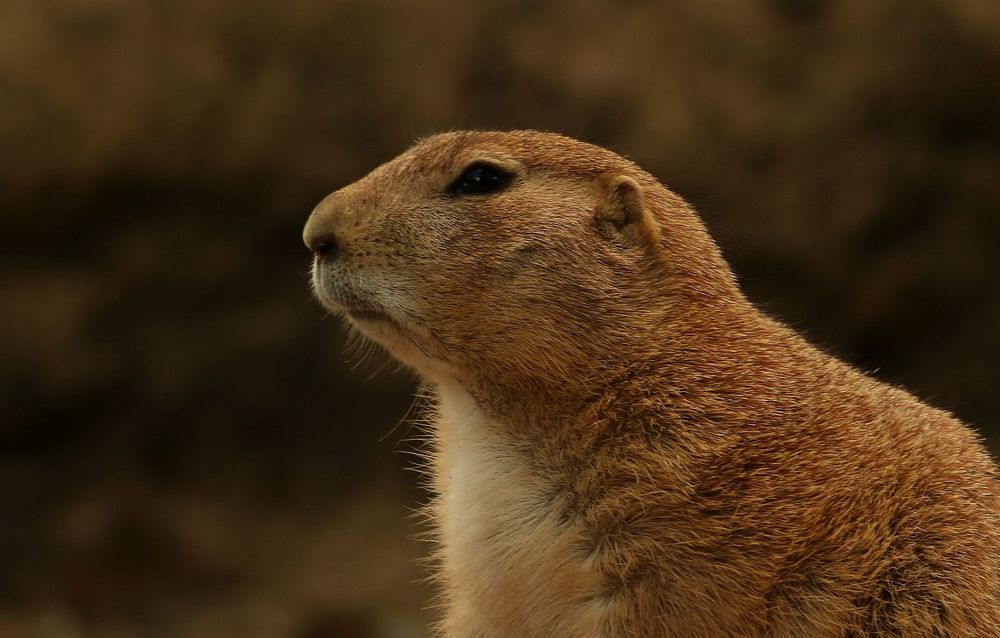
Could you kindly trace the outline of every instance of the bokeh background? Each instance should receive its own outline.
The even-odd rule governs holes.
[[[992,0],[700,0],[610,2],[235,0],[4,0],[0,5],[0,595],[0,636],[16,638],[417,637],[431,618],[412,509],[424,497],[407,454],[413,377],[378,358],[363,362],[344,350],[344,331],[309,298],[301,228],[314,203],[431,132],[466,127],[551,129],[608,146],[635,159],[697,205],[753,300],[838,355],[961,416],[1000,449],[1000,3]]]

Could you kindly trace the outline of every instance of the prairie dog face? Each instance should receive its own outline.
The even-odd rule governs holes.
[[[431,137],[358,181],[329,195],[313,210],[304,230],[304,241],[314,252],[312,285],[317,298],[327,309],[343,315],[355,328],[430,379],[439,380],[471,372],[500,375],[520,380],[556,378],[578,367],[573,363],[603,350],[599,345],[627,330],[634,319],[622,310],[643,301],[643,271],[656,251],[656,224],[643,206],[641,186],[629,176],[639,170],[611,152],[552,134],[516,133],[454,133]]]

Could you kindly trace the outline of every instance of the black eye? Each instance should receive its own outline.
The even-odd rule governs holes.
[[[504,189],[512,179],[512,175],[494,166],[483,164],[473,164],[465,169],[462,173],[448,188],[448,192],[455,195],[476,195],[496,193]]]

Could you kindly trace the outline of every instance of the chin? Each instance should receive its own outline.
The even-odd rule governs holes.
[[[427,381],[438,382],[455,376],[455,367],[449,362],[447,349],[433,336],[431,331],[408,320],[399,320],[381,311],[362,311],[345,309],[341,306],[340,311],[352,328],[366,338],[381,346],[393,357],[416,372]]]

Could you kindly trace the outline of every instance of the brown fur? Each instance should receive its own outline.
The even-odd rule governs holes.
[[[303,232],[308,245],[335,236],[337,256],[315,262],[314,287],[320,301],[420,373],[438,393],[431,478],[439,496],[430,510],[439,535],[444,610],[443,634],[463,638],[503,636],[769,636],[1000,636],[1000,491],[995,467],[972,431],[950,416],[817,350],[748,303],[694,210],[650,175],[610,151],[549,133],[455,132],[434,136],[322,201]],[[449,196],[445,188],[470,162],[486,159],[515,173],[510,187],[493,195]]]

